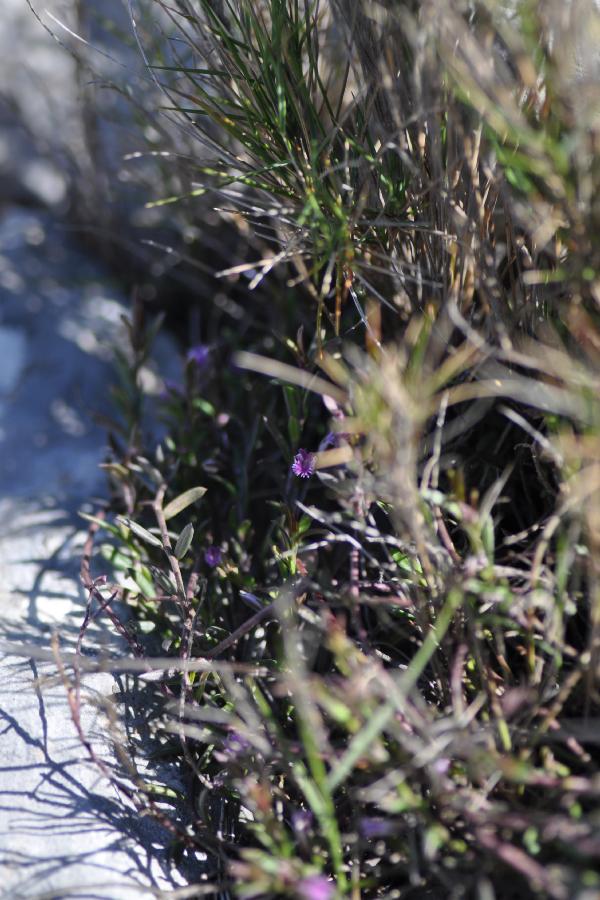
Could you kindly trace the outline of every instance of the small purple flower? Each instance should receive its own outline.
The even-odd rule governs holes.
[[[348,433],[342,432],[329,432],[319,444],[319,450],[325,450],[329,448],[339,448],[345,440],[346,442],[350,436]]]
[[[331,447],[336,447],[338,443],[337,438],[337,434],[333,432],[329,432],[322,440],[319,445],[319,450],[325,450]]]
[[[210,354],[210,349],[207,345],[199,344],[194,346],[193,346],[188,350],[187,357],[188,363],[192,363],[199,368],[205,367],[208,362]]]
[[[246,755],[252,746],[248,740],[236,730],[231,730],[223,742],[222,749],[215,752],[215,757],[219,762],[226,763],[230,763]]]
[[[214,545],[207,547],[204,553],[204,558],[206,563],[209,567],[213,568],[219,565],[221,561],[222,557],[222,552],[218,546]]]
[[[303,835],[311,829],[314,818],[310,811],[301,809],[293,812],[291,817],[292,829],[299,835]]]
[[[331,900],[335,891],[333,883],[323,875],[316,875],[305,878],[298,882],[296,886],[297,896],[303,900]]]
[[[238,732],[232,730],[228,735],[223,747],[224,751],[228,756],[235,757],[247,752],[251,746],[250,742],[242,735]]]
[[[368,840],[385,837],[389,835],[393,830],[393,826],[390,821],[380,817],[364,817],[359,820],[359,829],[362,836]]]
[[[296,453],[291,469],[296,476],[303,478],[309,478],[314,474],[316,461],[316,455],[302,448]]]
[[[451,764],[451,760],[445,757],[441,757],[434,761],[433,765],[433,769],[438,775],[443,776],[447,774],[450,768]]]

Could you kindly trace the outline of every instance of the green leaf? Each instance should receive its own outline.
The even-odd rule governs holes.
[[[288,420],[288,434],[290,441],[292,447],[297,447],[299,443],[301,431],[300,426],[298,419],[294,417],[290,417]]]
[[[312,524],[312,519],[304,513],[300,519],[298,523],[297,530],[297,535],[302,535],[309,530]]]
[[[148,599],[152,599],[155,595],[155,587],[151,577],[151,574],[147,568],[141,565],[133,574],[133,579],[143,595]]]
[[[146,529],[137,523],[130,519],[125,517],[117,517],[117,520],[121,522],[133,532],[140,539],[153,546],[162,547],[162,543],[160,539],[151,533]]]
[[[163,511],[166,521],[178,514],[190,505],[203,497],[206,492],[206,488],[198,486],[190,489],[186,491],[173,500],[165,507]]]
[[[192,402],[192,406],[198,409],[206,415],[212,418],[214,418],[216,414],[216,410],[214,406],[208,401],[203,398],[197,397]]]
[[[101,518],[79,510],[78,515],[85,520],[96,524],[104,530],[114,535],[116,538],[121,539],[122,535],[117,527]]]
[[[154,579],[165,592],[172,595],[177,593],[177,587],[171,575],[155,566],[150,566],[150,570]]]
[[[194,534],[194,529],[192,524],[188,523],[184,528],[179,536],[178,540],[177,540],[174,552],[176,557],[180,559],[185,556],[190,547]]]
[[[109,562],[113,568],[122,571],[127,571],[132,567],[134,560],[129,554],[121,551],[116,547],[110,544],[102,544],[100,547],[100,555]]]

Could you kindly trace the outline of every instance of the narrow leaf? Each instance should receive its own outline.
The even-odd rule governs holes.
[[[188,523],[184,528],[179,536],[178,540],[177,540],[174,552],[176,557],[180,559],[185,556],[191,544],[194,534],[194,529],[192,524]]]
[[[146,529],[137,523],[125,517],[118,517],[118,521],[122,522],[127,527],[140,539],[153,546],[162,547],[162,543],[160,539],[151,533]]]
[[[206,492],[206,488],[202,487],[195,487],[186,491],[170,502],[163,510],[164,516],[166,520],[170,519],[182,511],[190,505],[203,497]]]
[[[261,355],[244,351],[239,351],[234,356],[234,362],[239,368],[246,369],[275,378],[281,381],[297,385],[305,389],[331,398],[340,404],[344,405],[348,398],[345,392],[335,385],[320,377],[298,368]]]
[[[165,592],[172,595],[177,593],[177,588],[172,576],[155,566],[149,566],[154,579]]]
[[[114,525],[101,518],[79,510],[78,515],[85,520],[96,524],[103,529],[118,538],[122,538],[119,529]]]

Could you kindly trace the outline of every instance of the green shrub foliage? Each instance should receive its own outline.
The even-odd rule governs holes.
[[[118,572],[116,590],[136,610],[137,641],[147,655],[169,656],[156,723],[156,745],[187,786],[159,795],[160,777],[145,789],[195,850],[207,853],[215,887],[244,897],[567,898],[598,896],[600,845],[598,750],[600,611],[600,164],[599,17],[593,2],[413,2],[401,0],[155,0],[163,40],[137,33],[168,129],[185,131],[192,153],[179,162],[181,193],[166,194],[159,183],[148,203],[182,210],[199,228],[209,206],[249,241],[251,255],[222,273],[222,290],[201,308],[201,334],[158,404],[167,429],[158,449],[144,441],[140,373],[148,343],[136,328],[133,364],[123,358],[109,474],[113,496],[103,552]]]

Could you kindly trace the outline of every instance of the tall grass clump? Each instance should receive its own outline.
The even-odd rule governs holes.
[[[170,818],[187,848],[208,854],[211,885],[245,897],[552,898],[589,900],[600,892],[600,778],[598,774],[600,610],[600,327],[598,13],[589,2],[438,3],[271,0],[155,0],[174,30],[161,55],[150,53],[137,31],[149,74],[162,94],[162,113],[178,121],[196,147],[181,169],[182,192],[149,197],[149,204],[188,204],[203,195],[252,242],[257,258],[223,272],[223,294],[201,310],[203,334],[184,359],[180,383],[166,385],[161,407],[167,433],[157,449],[144,444],[136,372],[123,365],[109,471],[112,491],[102,552],[120,573],[113,590],[135,609],[138,633],[132,645],[142,669],[162,668],[160,713],[154,720],[157,754],[182,773],[184,789],[139,786],[152,809]],[[247,309],[226,297],[236,277],[268,289]],[[144,349],[140,320],[131,333]]]

